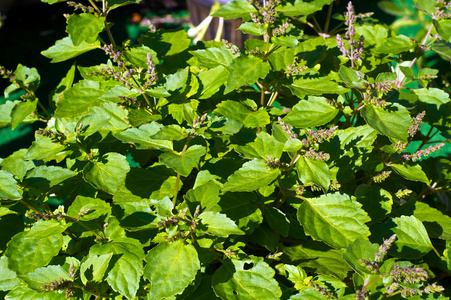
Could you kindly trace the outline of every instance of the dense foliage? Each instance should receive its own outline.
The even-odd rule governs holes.
[[[184,30],[156,30],[152,26],[134,43],[117,43],[111,33],[108,12],[140,0],[89,0],[90,6],[67,1],[75,12],[67,16],[67,36],[41,53],[55,63],[71,59],[89,51],[105,51],[105,64],[88,66],[73,64],[48,99],[36,99],[40,78],[37,70],[19,64],[13,72],[1,67],[0,74],[11,83],[4,92],[6,97],[18,90],[24,91],[21,97],[0,106],[0,125],[16,127],[22,123],[41,123],[32,145],[0,160],[0,288],[6,299],[241,299],[448,299],[444,287],[451,268],[451,220],[450,216],[451,163],[443,149],[449,145],[451,101],[450,73],[438,71],[451,60],[451,3],[446,0],[414,0],[414,7],[388,1],[379,2],[383,10],[403,17],[391,25],[382,24],[368,13],[357,13],[350,2],[346,11],[333,12],[333,0],[303,0],[231,1],[212,14],[225,19],[242,18],[241,31],[261,37],[247,40],[243,50],[226,41],[191,42]],[[398,33],[398,29],[420,24],[423,29],[413,38]],[[313,15],[322,10],[327,15],[325,28],[320,28]],[[328,30],[332,14],[339,27]],[[58,201],[63,204],[53,208],[50,202]],[[41,0],[50,4],[66,0]]]

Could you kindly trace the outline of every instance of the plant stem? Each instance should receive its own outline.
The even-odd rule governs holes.
[[[173,199],[172,203],[173,202],[174,207],[176,206],[176,202],[178,194],[180,179],[180,175],[178,172],[177,174],[175,188],[175,190]],[[191,136],[188,136],[187,141],[186,141],[184,146],[180,154],[180,156],[184,156],[183,155],[187,149],[190,142],[192,138]]]
[[[330,21],[332,10],[332,5],[334,4],[330,4],[329,6],[328,13],[326,20],[325,26],[324,29],[324,33],[327,33]]]

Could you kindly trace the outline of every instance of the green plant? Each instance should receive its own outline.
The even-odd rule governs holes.
[[[245,50],[226,42],[199,42],[192,46],[184,30],[151,30],[141,36],[136,45],[126,41],[118,45],[111,33],[108,12],[140,0],[89,1],[90,6],[67,2],[77,10],[67,17],[67,37],[41,53],[56,63],[68,60],[90,51],[104,51],[109,59],[102,65],[84,66],[73,64],[45,105],[34,95],[41,79],[36,69],[19,65],[14,72],[1,68],[0,74],[11,82],[4,95],[20,89],[26,93],[17,100],[0,105],[2,124],[15,127],[21,123],[41,122],[32,145],[0,160],[0,290],[5,292],[5,299],[166,299],[402,299],[448,299],[441,285],[450,271],[451,221],[449,215],[451,178],[449,156],[433,154],[449,144],[451,106],[449,76],[427,66],[426,52],[436,53],[447,63],[451,58],[450,1],[416,0],[415,5],[424,16],[429,30],[417,40],[395,34],[391,27],[371,18],[371,14],[356,14],[350,2],[344,15],[334,17],[341,25],[329,31],[333,6],[329,6],[327,22],[322,29],[311,15],[334,1],[231,1],[217,10],[212,16],[244,19],[240,30],[264,38],[247,40]],[[48,204],[51,198],[64,202],[57,208]],[[310,27],[316,30],[314,37],[303,33]],[[66,0],[42,0],[50,4]]]

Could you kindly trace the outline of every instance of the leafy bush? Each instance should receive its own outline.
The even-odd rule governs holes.
[[[240,30],[263,38],[247,40],[243,50],[226,41],[192,43],[184,30],[150,30],[139,37],[138,44],[114,42],[107,16],[111,10],[140,0],[89,1],[91,6],[68,2],[76,11],[67,17],[67,36],[41,53],[56,63],[71,59],[91,50],[104,51],[108,57],[102,65],[84,66],[73,64],[47,101],[34,96],[41,80],[37,70],[19,64],[15,72],[1,68],[1,75],[12,82],[5,90],[5,96],[22,89],[23,96],[0,106],[2,126],[36,122],[43,124],[31,146],[1,160],[0,181],[0,251],[0,287],[6,299],[218,299],[426,299],[446,299],[443,285],[450,270],[451,222],[449,217],[451,178],[450,157],[433,154],[450,143],[450,74],[433,68],[433,60],[449,66],[451,58],[450,1],[416,0],[415,9],[381,1],[383,9],[398,15],[411,14],[388,26],[366,14],[356,14],[351,3],[333,18],[342,25],[329,32],[331,5],[324,30],[319,27],[313,15],[333,0],[299,1],[232,1],[213,13],[215,17],[244,19]],[[410,24],[424,24],[426,29],[413,38],[395,32],[410,20]],[[318,34],[306,35],[309,25]],[[50,199],[63,204],[52,208]],[[50,4],[66,0],[42,0]]]

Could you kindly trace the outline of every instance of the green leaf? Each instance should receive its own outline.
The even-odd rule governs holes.
[[[66,300],[65,296],[62,292],[61,294],[56,291],[52,292],[45,292],[43,291],[39,292],[29,288],[22,284],[17,285],[6,295],[5,300]]]
[[[268,207],[264,206],[262,210],[264,216],[266,221],[271,228],[272,229],[281,234],[282,236],[287,237],[289,233],[290,222],[289,221],[284,212],[283,212],[277,208],[272,206]]]
[[[189,47],[191,40],[187,36],[187,32],[183,29],[161,29],[154,33],[149,31],[141,36],[138,40],[139,43],[149,47],[155,51],[157,55],[160,60],[164,57],[179,53],[185,50]]]
[[[28,287],[34,290],[39,292],[43,292],[42,286],[61,279],[72,281],[72,280],[69,276],[68,271],[64,270],[62,266],[51,265],[46,267],[36,269],[35,271],[27,274],[18,276],[22,281],[26,283]]]
[[[245,233],[238,228],[236,224],[224,214],[218,212],[214,212],[208,211],[200,214],[199,219],[201,220],[202,224],[206,225],[207,229],[206,231],[216,236],[227,237],[232,234],[237,235],[242,235]]]
[[[246,23],[242,23],[238,29],[240,30],[245,34],[250,34],[256,36],[263,36],[268,28],[268,24],[265,24],[259,25],[253,22],[244,22]]]
[[[24,183],[27,187],[38,188],[49,188],[58,184],[59,184],[65,180],[74,177],[77,173],[68,169],[56,166],[39,166],[27,172],[27,173],[24,179]]]
[[[267,166],[264,160],[258,159],[254,159],[254,160],[244,163],[242,167],[229,177],[223,187],[222,191],[252,191],[256,190],[261,187],[268,185],[278,177],[282,172],[277,168],[271,168]]]
[[[220,200],[219,195],[219,190],[220,190],[219,186],[212,181],[208,181],[207,183],[190,190],[186,194],[185,198],[189,204],[192,213],[194,213],[196,205],[201,205],[201,207],[204,211],[208,211],[217,208],[217,205]]]
[[[214,68],[219,66],[228,67],[233,60],[234,57],[228,49],[224,47],[220,48],[210,48],[199,50],[189,52],[196,57],[201,65],[210,68]]]
[[[200,73],[198,76],[202,85],[202,90],[199,99],[208,99],[212,96],[221,89],[220,88],[227,80],[229,73],[224,66],[218,66],[214,68]]]
[[[99,132],[103,132],[103,131],[115,133],[121,131],[130,127],[129,123],[125,120],[128,118],[128,111],[121,108],[121,107],[114,103],[107,102],[103,102],[100,106],[91,107],[89,110],[90,113],[100,116],[99,118],[104,120],[108,118],[108,120],[102,126],[99,130]],[[100,125],[98,122],[103,122],[99,119],[90,131],[88,128],[88,132],[83,134],[91,133],[90,132]]]
[[[435,9],[435,7],[436,1],[432,0],[414,0],[414,5],[420,9],[422,11],[430,16],[434,13],[436,12]]]
[[[343,250],[335,250],[328,247],[320,247],[315,243],[311,248],[301,245],[289,247],[283,249],[284,254],[290,261],[295,262],[297,266],[314,269],[317,273],[329,275],[342,279],[343,279],[347,276],[350,269],[346,262],[343,259]],[[302,263],[298,264],[299,260]]]
[[[167,298],[183,292],[189,283],[193,281],[197,273],[200,268],[200,264],[197,252],[193,245],[188,245],[181,239],[171,243],[161,243],[157,246],[149,251],[145,259],[147,263],[144,269],[144,278],[151,282],[151,288],[148,297],[149,300]]]
[[[419,89],[415,89],[413,90],[415,94],[419,97],[420,101],[430,104],[435,104],[439,110],[441,105],[449,103],[451,100],[449,94],[440,89],[436,88],[421,88]]]
[[[224,93],[226,94],[232,91],[237,89],[246,84],[252,84],[256,82],[259,78],[264,78],[268,74],[270,70],[270,66],[268,62],[264,62],[261,58],[256,57],[240,56],[232,61],[228,68],[229,75]]]
[[[396,164],[392,164],[391,166],[394,171],[407,180],[416,181],[426,183],[428,186],[430,181],[422,169],[420,165],[416,164],[417,165]]]
[[[16,80],[22,83],[29,89],[34,91],[38,87],[40,80],[40,76],[36,68],[29,68],[19,63],[14,73]]]
[[[311,158],[305,157],[300,157],[296,163],[296,168],[298,175],[299,179],[305,184],[315,183],[327,191],[330,185],[330,181],[331,173],[328,166],[326,162],[319,160],[315,160]]]
[[[175,124],[171,124],[173,125],[169,125],[161,127],[159,131],[151,137],[158,139],[166,140],[179,141],[184,139],[188,137],[189,135],[186,129]]]
[[[335,248],[343,248],[354,242],[358,238],[362,238],[366,239],[370,234],[369,228],[364,224],[370,220],[366,212],[361,209],[361,205],[348,195],[337,193],[324,195],[314,198],[305,198],[303,203],[300,205],[297,216],[304,229],[305,233],[310,236],[315,240],[323,241]]]
[[[372,220],[373,223],[379,221],[384,220],[388,214],[392,211],[393,200],[391,194],[387,191],[379,187],[365,184],[360,184],[355,191],[355,195],[357,199],[363,206],[363,208],[368,214]]]
[[[89,255],[87,259],[81,264],[80,269],[80,277],[82,281],[85,285],[89,282],[99,283],[103,280],[111,259],[113,257],[113,253],[106,253],[108,254],[96,255]]]
[[[366,80],[361,77],[364,77],[362,73],[354,69],[349,68],[343,65],[340,68],[339,73],[339,77],[347,86],[352,87],[365,88],[365,86]]]
[[[373,128],[368,125],[361,126],[351,127],[344,130],[340,130],[335,133],[340,138],[340,148],[343,149],[349,148],[351,146],[361,148],[371,148],[377,136],[377,132]]]
[[[172,150],[173,145],[172,141],[160,139],[155,139],[151,137],[158,133],[161,127],[158,123],[154,122],[150,124],[146,124],[142,125],[138,128],[131,128],[120,132],[115,135],[119,140],[126,143],[130,143],[136,146],[137,149],[151,149]]]
[[[235,120],[243,123],[245,127],[254,128],[263,127],[270,122],[269,114],[264,110],[253,111],[248,108],[239,102],[234,101],[230,100],[226,100],[218,104],[214,112],[223,116],[229,119]]]
[[[85,137],[91,136],[93,134],[99,131],[110,119],[110,117],[94,114],[86,114],[78,121],[76,127],[74,128],[81,128],[80,133],[79,135]]]
[[[66,74],[66,76],[61,79],[61,80],[55,89],[51,91],[50,96],[50,103],[54,104],[58,102],[63,92],[72,86],[75,78],[76,64],[74,62]]]
[[[427,232],[423,224],[416,217],[412,216],[400,216],[402,217],[391,219],[397,225],[391,230],[398,236],[395,242],[396,250],[396,256],[408,259],[416,259],[422,257],[434,248],[433,247]]]
[[[311,2],[307,2],[300,0],[291,1],[287,2],[284,6],[278,6],[275,11],[282,11],[285,15],[290,16],[306,16],[311,14],[317,11],[321,10],[324,5],[327,5],[333,2],[333,0],[319,0]]]
[[[379,246],[377,244],[373,244],[369,241],[364,239],[358,238],[351,244],[347,247],[346,251],[343,255],[343,258],[354,271],[363,277],[367,274],[372,274],[372,272],[368,270],[368,268],[361,263],[359,259],[374,260],[376,253],[378,253]]]
[[[285,46],[295,48],[299,43],[298,38],[294,36],[273,36],[271,39],[272,42],[276,45],[281,46]]]
[[[278,71],[284,70],[288,67],[287,66],[293,63],[295,55],[295,49],[291,48],[281,47],[280,48],[274,51],[269,55],[268,60],[269,61],[271,65],[273,70]]]
[[[305,79],[301,78],[294,81],[290,86],[286,86],[291,90],[293,94],[301,98],[305,97],[307,95],[337,94],[347,93],[350,90],[341,86],[336,82],[332,80],[327,77],[320,77],[322,78]]]
[[[28,117],[31,113],[35,111],[38,103],[38,99],[37,99],[33,101],[21,102],[17,103],[12,109],[11,114],[11,126],[13,130]]]
[[[27,234],[27,236],[29,236],[33,238],[40,239],[46,238],[51,236],[55,236],[59,235],[65,231],[70,225],[70,223],[66,224],[63,223],[59,221],[50,219],[51,220],[40,220],[33,224],[32,228],[31,229]]]
[[[206,147],[199,145],[194,145],[190,147],[184,152],[180,153],[166,152],[159,156],[160,161],[181,175],[186,177],[191,173],[192,169],[198,166],[200,159],[206,152]]]
[[[82,42],[77,46],[74,45],[70,37],[66,37],[62,39],[57,41],[56,41],[55,45],[46,50],[41,52],[42,55],[50,59],[52,59],[50,63],[55,63],[65,61],[97,48],[100,48],[100,43],[101,42],[97,41],[93,43]]]
[[[246,1],[232,1],[228,2],[215,12],[211,15],[214,17],[221,17],[227,20],[227,19],[246,18],[244,19],[250,18],[250,13],[255,13],[257,12],[256,8]]]
[[[437,209],[431,207],[427,204],[422,202],[415,202],[415,209],[413,213],[413,216],[422,222],[426,229],[430,237],[435,238],[439,238],[447,240],[451,240],[451,217],[442,213],[442,212]]]
[[[169,104],[168,109],[169,107],[169,112],[176,121],[180,124],[181,124],[185,121],[189,124],[193,124],[197,116],[196,112],[199,102],[196,100],[190,100],[190,102],[186,103],[173,103]]]
[[[90,44],[95,42],[99,33],[103,31],[105,27],[105,17],[99,17],[92,14],[86,13],[79,14],[72,14],[67,21],[66,31],[69,35],[74,46],[79,46],[82,42],[86,42]]]
[[[123,52],[123,54],[128,61],[129,62],[138,67],[144,68],[146,69],[148,68],[147,59],[147,55],[150,54],[154,65],[158,65],[159,63],[158,57],[156,52],[148,47],[143,45],[139,45],[141,46],[135,46],[130,48]]]
[[[317,290],[313,289],[304,289],[299,293],[289,298],[289,300],[301,300],[305,299],[314,300],[323,300],[330,299],[325,295],[321,294],[321,292]]]
[[[51,159],[55,155],[64,150],[67,147],[64,145],[59,143],[53,142],[51,138],[42,136],[41,135],[37,135],[35,140],[32,144],[27,153],[24,157],[24,159],[33,160],[44,160]]]
[[[56,117],[59,118],[71,117],[72,118],[80,115],[84,113],[88,112],[89,108],[96,106],[100,106],[102,101],[101,96],[106,92],[99,82],[88,80],[82,80],[74,85],[70,88],[63,92],[62,96],[57,105],[55,113]]]
[[[68,0],[41,0],[42,2],[50,4],[53,4],[61,2],[65,2]]]
[[[97,219],[103,215],[107,215],[111,214],[111,208],[109,204],[102,199],[86,197],[84,196],[78,195],[69,207],[67,213],[68,216],[76,219],[80,219],[82,221],[88,221]],[[80,216],[80,212],[83,212],[82,216]]]
[[[115,192],[120,185],[124,184],[127,172],[131,169],[125,157],[115,152],[111,152],[105,154],[97,160],[90,161],[83,169],[83,175],[84,179],[95,187],[105,191],[111,194]]]
[[[6,171],[14,175],[18,179],[22,180],[28,170],[32,169],[35,165],[32,161],[23,159],[27,152],[27,149],[20,149],[9,156],[3,159],[0,163],[1,168]]]
[[[7,200],[18,200],[22,198],[22,196],[19,192],[18,184],[13,175],[10,173],[3,170],[0,170],[0,199]]]
[[[366,45],[378,45],[385,42],[385,41],[388,37],[388,30],[386,25],[367,22],[363,23],[362,21],[361,26],[356,26],[355,28],[356,36],[364,36]],[[382,2],[378,2],[379,5]]]
[[[11,113],[15,105],[22,102],[17,100],[18,101],[6,101],[5,103],[0,105],[0,127],[4,127],[5,126],[10,125],[11,121]]]
[[[107,258],[109,256],[101,256],[107,254],[114,254],[110,262],[114,261],[114,265],[109,271],[106,279],[108,283],[113,290],[130,299],[135,297],[139,287],[140,279],[143,273],[143,261],[144,257],[143,246],[135,239],[123,237],[124,238],[118,238],[106,244],[97,244],[91,247],[89,254],[89,257],[100,256]],[[96,274],[100,277],[102,276],[102,268],[98,269]]]
[[[361,114],[365,120],[371,127],[375,129],[382,134],[396,139],[405,142],[407,142],[409,128],[412,124],[412,120],[408,111],[405,107],[400,105],[396,103],[388,104],[386,108],[375,106],[366,106],[361,110]]]
[[[153,227],[152,221],[156,218],[155,214],[151,208],[152,200],[148,199],[144,199],[140,197],[135,195],[124,186],[119,188],[114,195],[113,200],[114,205],[119,206],[123,213],[119,214],[115,214],[118,216],[121,227],[129,231],[137,231]],[[175,189],[175,183],[174,187],[171,192],[170,197]],[[144,178],[149,181],[148,178]]]
[[[242,154],[246,158],[252,159],[255,158],[261,158],[267,161],[269,156],[273,159],[279,159],[283,153],[284,144],[278,141],[272,136],[265,132],[259,133],[254,141],[243,146],[239,145],[234,149]]]
[[[285,122],[298,128],[313,127],[324,125],[334,119],[337,114],[339,110],[334,106],[328,103],[325,98],[321,97],[309,97],[309,100],[302,100],[293,106],[292,111],[290,111],[284,119]]]
[[[252,257],[252,258],[241,260],[234,259],[225,261],[219,269],[217,269],[212,278],[212,285],[215,293],[223,299],[233,300],[234,299],[244,300],[251,299],[263,299],[267,300],[274,299],[280,299],[282,293],[277,281],[273,278],[275,273],[271,267],[259,257]]]
[[[8,258],[8,268],[20,275],[29,273],[40,267],[46,266],[50,262],[52,258],[58,254],[63,244],[63,236],[60,234],[53,235],[43,238],[35,238],[26,232],[20,232],[13,237],[8,244],[8,247],[5,254]]]
[[[414,40],[404,35],[400,35],[393,37],[389,37],[385,39],[383,43],[379,44],[374,51],[379,53],[390,54],[396,54],[409,51],[413,49],[414,49],[415,45],[416,44]]]
[[[108,10],[112,10],[120,7],[132,4],[138,4],[142,1],[140,0],[111,0],[109,1],[108,2]]]
[[[451,44],[450,42],[440,41],[436,41],[433,46],[432,50],[437,53],[445,59],[451,61]]]
[[[20,282],[16,277],[16,273],[8,268],[7,261],[8,263],[8,256],[4,255],[0,257],[0,291],[7,291],[11,290],[15,286],[19,284]]]

